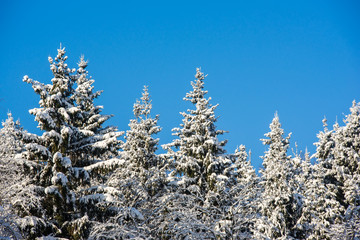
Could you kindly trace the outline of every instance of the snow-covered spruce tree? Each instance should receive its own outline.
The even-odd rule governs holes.
[[[39,122],[39,128],[45,132],[41,136],[28,138],[32,141],[26,145],[27,151],[24,155],[29,159],[37,161],[42,160],[46,162],[37,174],[34,183],[37,187],[37,191],[41,197],[40,208],[46,209],[37,214],[30,212],[25,215],[31,218],[37,217],[35,223],[41,223],[42,227],[37,224],[33,226],[25,225],[24,230],[29,238],[49,234],[75,239],[84,238],[89,234],[89,220],[86,213],[98,214],[98,209],[91,209],[95,206],[83,200],[90,191],[85,191],[90,182],[88,172],[84,169],[95,159],[101,160],[115,154],[120,144],[116,138],[120,135],[113,127],[103,128],[102,124],[110,117],[99,114],[102,107],[91,105],[91,101],[100,93],[91,94],[93,80],[87,80],[86,61],[80,60],[78,73],[69,69],[66,63],[65,49],[60,47],[57,56],[54,60],[49,56],[50,68],[54,76],[50,84],[44,84],[24,76],[24,81],[31,84],[35,92],[40,95],[40,107],[30,110],[31,114],[35,115],[35,120]],[[96,192],[100,196],[96,201],[103,201],[102,195]],[[85,149],[90,152],[87,155]],[[78,88],[74,89],[77,83]]]
[[[71,97],[74,91],[73,86],[75,82],[75,78],[73,74],[76,69],[70,69],[66,63],[65,48],[60,48],[54,61],[51,57],[49,57],[50,67],[53,75],[52,84],[45,84],[32,80],[28,76],[24,76],[23,81],[31,84],[35,92],[40,95],[40,108],[35,108],[30,110],[29,113],[35,116],[35,120],[39,123],[38,127],[45,132],[43,134],[40,138],[38,143],[33,143],[27,146],[28,150],[27,157],[33,159],[43,159],[47,160],[51,159],[52,155],[47,153],[44,155],[40,153],[45,153],[43,147],[47,148],[52,154],[59,152],[66,154],[70,149],[68,148],[74,131],[72,124],[72,118],[76,118],[77,109],[74,105],[73,101]]]
[[[205,77],[198,67],[196,70],[196,80],[191,83],[193,90],[186,94],[185,101],[190,101],[195,107],[194,111],[189,109],[181,114],[184,117],[180,128],[173,128],[173,135],[178,136],[172,143],[162,146],[169,151],[170,162],[174,165],[174,170],[170,174],[171,177],[177,178],[179,187],[186,189],[191,192],[204,196],[209,189],[215,189],[216,179],[218,173],[222,173],[218,163],[218,157],[225,153],[224,147],[227,141],[219,141],[217,137],[226,131],[216,129],[215,122],[217,121],[214,112],[218,105],[210,105],[211,98],[206,98],[207,91],[204,88],[204,81]],[[172,146],[178,151],[172,151]]]
[[[11,113],[8,113],[8,119],[2,123],[3,127],[0,131],[0,217],[0,236],[7,237],[10,239],[20,239],[23,227],[26,226],[32,228],[27,225],[29,218],[25,217],[30,214],[30,212],[36,215],[41,215],[41,210],[39,206],[40,200],[37,189],[32,183],[32,178],[39,170],[41,168],[39,164],[22,158],[20,153],[24,150],[24,138],[30,139],[33,136],[22,129],[19,121],[14,122],[13,118]],[[41,228],[45,233],[45,228]],[[21,236],[26,238],[26,235]]]
[[[24,144],[22,140],[24,131],[20,124],[19,120],[14,122],[14,120],[11,113],[8,113],[8,118],[4,121],[6,122],[2,122],[2,127],[0,130],[0,157],[3,158],[11,158],[15,157],[16,154],[20,154],[24,149]]]
[[[240,145],[236,150],[234,155],[232,156],[233,160],[232,169],[231,171],[233,176],[231,177],[232,181],[230,188],[229,193],[221,196],[230,199],[232,204],[230,211],[227,212],[227,221],[224,223],[228,223],[227,230],[225,227],[227,233],[226,238],[231,239],[251,239],[253,235],[253,229],[256,222],[259,202],[259,196],[260,192],[259,185],[259,178],[256,174],[244,145]]]
[[[211,98],[206,98],[207,91],[204,88],[204,81],[205,77],[198,67],[195,77],[197,79],[191,83],[193,90],[186,94],[185,101],[189,101],[194,105],[195,109],[182,112],[183,119],[180,128],[173,128],[173,135],[179,137],[171,143],[163,146],[168,152],[168,162],[170,170],[169,178],[170,184],[173,188],[172,193],[166,196],[164,202],[168,203],[164,210],[165,219],[160,228],[165,237],[173,238],[175,237],[214,238],[218,235],[214,229],[214,223],[223,217],[213,215],[217,219],[209,221],[212,210],[205,210],[207,206],[216,207],[217,194],[213,194],[218,190],[217,187],[223,182],[227,180],[227,176],[223,175],[225,168],[232,162],[224,156],[225,151],[224,148],[226,141],[219,141],[217,137],[226,131],[221,130],[217,130],[215,124],[217,120],[215,116],[214,112],[218,105],[213,106],[210,103]]]
[[[101,236],[106,235],[106,232],[111,231],[111,239],[128,238],[150,236],[151,232],[150,227],[153,220],[157,217],[155,212],[157,209],[156,205],[165,185],[165,172],[162,168],[164,164],[162,163],[160,158],[154,153],[157,149],[159,139],[154,138],[154,135],[158,133],[161,129],[157,124],[160,115],[151,118],[152,103],[148,92],[148,88],[145,85],[140,102],[138,99],[133,107],[133,111],[135,118],[130,120],[129,127],[131,128],[126,132],[125,141],[122,145],[121,160],[123,160],[122,164],[112,173],[106,184],[110,187],[117,189],[115,199],[118,199],[115,203],[119,210],[117,214],[103,223],[96,224],[92,230],[92,238],[97,239],[96,235]]]
[[[360,105],[353,101],[352,107],[350,109],[350,114],[347,115],[344,121],[345,125],[337,129],[334,135],[334,141],[335,143],[333,151],[334,158],[332,164],[332,175],[336,179],[335,183],[338,187],[339,190],[337,195],[337,199],[341,205],[343,205],[346,210],[343,220],[345,225],[351,225],[359,221],[360,217]],[[355,233],[347,233],[347,235],[352,235]]]
[[[291,157],[286,154],[289,147],[290,134],[285,139],[283,136],[284,132],[279,121],[279,116],[276,114],[270,126],[271,131],[265,135],[268,139],[262,139],[264,145],[268,145],[269,149],[265,153],[263,160],[264,169],[261,170],[262,178],[260,184],[263,189],[259,212],[261,216],[256,223],[255,238],[260,239],[286,239],[297,238],[296,233],[296,223],[300,213],[300,200],[296,190],[296,186],[293,185],[294,171]]]
[[[301,232],[303,238],[314,240],[317,239],[332,239],[331,235],[332,233],[331,227],[334,222],[338,222],[343,212],[343,208],[336,199],[336,196],[331,185],[325,183],[326,170],[318,163],[312,167],[310,178],[305,183],[304,201],[301,216],[298,221],[298,227]]]
[[[129,180],[133,181],[135,176],[138,180],[145,189],[150,196],[155,195],[163,186],[163,182],[161,180],[164,176],[161,177],[160,168],[162,164],[160,158],[154,153],[157,149],[159,140],[152,136],[159,133],[161,129],[157,124],[159,117],[157,114],[153,119],[150,114],[151,113],[152,105],[148,91],[148,88],[145,86],[142,94],[141,101],[137,101],[134,105],[133,113],[134,112],[135,119],[130,120],[129,127],[131,129],[126,132],[125,141],[122,145],[123,152],[121,157],[124,161],[125,165],[117,169],[116,173],[114,173],[109,182],[113,185],[118,187],[120,183],[115,183],[116,181]],[[126,167],[126,173],[124,173],[124,167]],[[118,176],[120,173],[122,177]]]
[[[317,158],[317,163],[309,168],[306,180],[304,181],[304,202],[301,216],[298,221],[299,230],[301,230],[303,238],[310,239],[332,239],[331,226],[335,223],[341,223],[342,216],[344,212],[344,208],[337,199],[339,189],[336,184],[336,181],[332,172],[332,167],[334,156],[334,152],[333,150],[335,146],[334,135],[339,127],[335,123],[333,131],[329,131],[327,127],[327,120],[323,119],[324,131],[321,131],[317,136],[319,140],[314,144],[318,147],[313,157]]]
[[[121,134],[113,127],[102,127],[102,124],[112,115],[100,115],[102,106],[95,106],[93,101],[101,92],[92,93],[94,79],[87,79],[86,62],[81,58],[78,71],[75,75],[75,69],[70,69],[66,63],[65,48],[59,48],[56,59],[49,58],[50,68],[54,76],[51,80],[52,84],[44,84],[33,80],[26,76],[24,77],[23,81],[31,84],[35,92],[40,95],[40,108],[34,108],[29,111],[39,123],[38,127],[45,132],[36,143],[27,144],[27,158],[34,159],[51,159],[53,154],[59,152],[71,159],[73,166],[85,166],[90,164],[89,160],[98,159],[104,159],[117,154],[120,143],[117,139]],[[77,88],[75,90],[75,84],[77,84]],[[47,148],[50,152],[46,151]]]
[[[89,66],[82,56],[78,65],[76,80],[77,87],[74,92],[72,99],[75,100],[77,108],[77,116],[79,117],[74,119],[73,125],[78,128],[77,133],[78,136],[72,141],[70,147],[71,151],[69,151],[71,158],[75,165],[80,166],[86,166],[92,163],[92,160],[97,159],[104,160],[118,155],[118,151],[120,148],[121,141],[117,139],[123,134],[118,132],[116,127],[112,126],[103,127],[103,124],[113,116],[111,115],[102,115],[101,112],[104,106],[95,105],[94,100],[101,95],[102,91],[93,92],[93,84],[95,81],[90,77],[88,77],[88,72],[85,67]]]
[[[224,168],[222,180],[217,182],[216,191],[209,191],[206,197],[206,204],[207,208],[211,213],[209,215],[214,223],[214,229],[219,239],[248,239],[252,238],[252,229],[256,220],[258,203],[260,190],[259,189],[259,179],[256,174],[254,169],[251,165],[250,159],[244,145],[241,145],[236,149],[234,154],[229,155],[224,159],[231,159],[230,164],[227,163],[223,164]]]

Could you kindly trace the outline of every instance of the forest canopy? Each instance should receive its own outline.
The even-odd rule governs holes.
[[[48,58],[52,75],[51,83],[43,83],[24,75],[23,82],[29,84],[40,98],[38,107],[29,110],[42,131],[41,135],[30,133],[9,113],[0,130],[0,239],[360,239],[360,104],[353,102],[343,124],[336,123],[330,128],[325,118],[323,122],[324,129],[317,134],[316,152],[312,155],[307,151],[288,154],[291,134],[286,135],[281,125],[279,116],[276,112],[262,141],[266,148],[263,157],[263,167],[257,175],[250,161],[249,153],[242,144],[232,153],[225,152],[227,141],[218,139],[225,131],[217,128],[216,104],[212,104],[205,87],[206,75],[197,67],[191,90],[182,99],[191,103],[192,107],[180,113],[183,121],[173,129],[174,140],[159,147],[159,140],[155,135],[162,130],[158,123],[159,115],[152,113],[152,102],[148,86],[144,86],[142,93],[133,105],[133,118],[129,120],[129,130],[123,131],[106,123],[113,116],[102,114],[103,107],[94,102],[103,92],[94,89],[94,82],[87,70],[88,63],[82,56],[75,68],[68,66],[65,48],[60,47],[55,58]],[[163,148],[165,153],[157,154],[159,148]]]

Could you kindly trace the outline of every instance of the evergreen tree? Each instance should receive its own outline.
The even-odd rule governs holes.
[[[150,226],[156,222],[154,213],[157,209],[156,205],[159,197],[162,193],[165,185],[165,173],[161,159],[156,154],[159,139],[155,139],[153,135],[157,134],[161,129],[157,124],[159,116],[151,117],[152,104],[150,98],[147,87],[145,85],[140,101],[137,100],[133,107],[133,111],[135,118],[130,121],[129,125],[130,129],[126,132],[125,141],[122,145],[122,150],[121,157],[122,163],[111,175],[106,184],[108,186],[117,189],[114,199],[117,199],[115,205],[121,210],[112,217],[92,229],[92,235],[96,240],[99,236],[106,235],[110,229],[110,239],[143,237],[151,234]]]
[[[218,157],[225,153],[224,147],[227,141],[219,141],[218,136],[226,132],[222,130],[216,130],[215,122],[217,121],[214,112],[218,105],[210,105],[211,98],[204,97],[208,91],[204,90],[204,81],[205,77],[198,67],[195,74],[196,80],[191,83],[193,90],[186,94],[185,101],[189,101],[195,105],[195,109],[180,113],[184,118],[180,128],[173,128],[173,135],[180,137],[171,143],[163,146],[169,150],[170,161],[174,164],[174,171],[170,173],[170,176],[179,178],[178,184],[182,187],[187,189],[192,192],[195,191],[203,195],[210,189],[215,189],[215,185],[217,176],[223,169],[219,169]],[[170,149],[173,147],[177,149],[175,152]]]
[[[168,160],[169,174],[169,183],[172,188],[171,193],[167,195],[163,201],[166,203],[163,209],[164,219],[163,223],[160,228],[165,237],[175,237],[211,238],[215,238],[220,234],[215,228],[214,223],[223,219],[224,209],[220,200],[221,189],[229,180],[225,173],[225,169],[231,164],[231,160],[223,154],[225,153],[224,147],[227,141],[219,141],[217,137],[226,131],[221,130],[217,130],[215,124],[217,120],[215,116],[214,112],[218,105],[213,106],[210,103],[211,98],[206,98],[207,91],[203,89],[205,76],[198,68],[195,76],[196,80],[191,83],[193,90],[186,94],[185,101],[189,101],[194,105],[195,109],[182,112],[183,119],[180,128],[173,128],[173,135],[179,137],[171,143],[163,146],[168,152],[167,156]],[[219,212],[217,208],[222,208]]]
[[[88,72],[86,69],[88,65],[83,56],[81,58],[78,67],[76,78],[76,82],[77,86],[72,97],[75,101],[77,106],[77,116],[73,124],[77,129],[77,136],[70,147],[71,151],[70,153],[77,166],[85,166],[91,164],[93,159],[99,159],[103,160],[108,159],[117,155],[120,148],[121,142],[118,138],[122,135],[122,132],[118,132],[116,127],[110,126],[104,127],[102,126],[106,121],[112,117],[112,115],[102,115],[101,112],[104,106],[97,106],[93,101],[101,95],[102,91],[93,92],[93,84],[95,81],[90,77],[88,77]]]
[[[231,228],[232,234],[233,239],[251,239],[253,235],[253,230],[256,223],[258,211],[258,206],[260,203],[260,193],[259,178],[256,174],[249,157],[247,153],[244,145],[240,145],[236,150],[234,155],[235,159],[233,167],[236,178],[236,183],[232,187],[230,196],[235,200],[230,211],[232,215],[232,222],[233,224]]]
[[[161,129],[157,124],[160,115],[156,115],[154,119],[150,116],[152,105],[146,85],[140,101],[136,101],[133,111],[134,113],[135,119],[130,120],[129,127],[131,129],[126,132],[125,141],[122,145],[123,152],[121,154],[121,159],[124,160],[124,164],[113,173],[108,182],[109,185],[121,189],[126,187],[129,192],[123,195],[131,199],[140,194],[152,196],[156,194],[163,184],[161,178],[165,178],[161,174],[161,165],[160,158],[154,153],[156,152],[159,139],[155,139],[153,135],[157,134]],[[140,192],[136,192],[138,187],[141,188]],[[139,193],[144,190],[146,192]]]
[[[350,114],[346,116],[345,122],[345,126],[338,129],[334,137],[335,144],[334,149],[334,158],[333,167],[336,171],[336,178],[339,183],[344,199],[340,199],[340,202],[344,204],[344,207],[350,207],[358,209],[360,208],[360,137],[360,106],[354,101],[350,110]],[[356,213],[360,215],[360,212]]]
[[[30,110],[29,113],[35,116],[35,120],[39,123],[38,127],[44,132],[40,139],[38,145],[46,147],[52,154],[59,152],[66,154],[70,143],[73,130],[71,122],[78,109],[74,105],[71,97],[73,93],[73,87],[75,80],[73,75],[74,69],[71,70],[66,63],[65,48],[60,48],[54,61],[50,56],[49,58],[50,68],[54,76],[52,80],[51,79],[52,84],[44,84],[33,80],[26,76],[24,77],[23,81],[31,84],[35,92],[40,95],[40,108],[35,108]],[[47,161],[51,156],[47,153],[41,156],[37,154],[43,153],[42,149],[36,152],[30,150],[30,146],[27,146],[30,151],[28,151],[28,157],[35,159],[45,158]],[[36,148],[33,144],[31,147]]]
[[[106,193],[97,191],[101,186],[90,186],[90,177],[85,167],[92,169],[91,163],[96,159],[102,160],[113,155],[117,155],[117,151],[121,142],[116,139],[120,134],[115,127],[102,127],[103,123],[112,116],[100,115],[102,106],[95,106],[93,102],[100,92],[92,93],[94,80],[87,78],[86,63],[83,58],[80,60],[78,73],[74,74],[76,69],[70,70],[66,63],[65,48],[59,48],[55,61],[49,56],[50,68],[54,76],[51,84],[44,84],[24,76],[24,81],[31,84],[36,93],[40,95],[40,107],[30,110],[31,114],[35,115],[35,120],[39,122],[39,128],[45,132],[40,136],[27,134],[24,140],[28,142],[24,156],[37,162],[45,159],[45,164],[40,161],[41,168],[37,170],[36,176],[32,182],[36,189],[37,196],[39,196],[39,210],[25,213],[29,221],[21,225],[24,232],[31,238],[48,234],[76,239],[85,238],[90,234],[91,217],[96,219],[107,210],[103,207],[107,202]]]
[[[216,232],[219,233],[219,237],[226,239],[250,239],[252,236],[252,229],[256,220],[258,200],[259,200],[259,188],[258,184],[259,180],[251,164],[249,156],[244,145],[241,145],[236,149],[234,154],[228,156],[231,160],[231,164],[225,168],[224,175],[227,176],[222,183],[220,187],[217,188],[222,190],[217,192],[217,200],[218,204],[213,208],[217,210],[219,217],[219,220],[214,222]]]
[[[265,145],[269,145],[269,149],[266,152],[263,158],[263,163],[264,169],[260,171],[262,175],[261,186],[263,187],[263,191],[261,197],[262,200],[260,206],[259,212],[262,217],[257,221],[256,238],[287,239],[297,237],[295,228],[298,217],[299,205],[299,199],[294,185],[292,183],[294,169],[290,156],[287,155],[287,151],[289,147],[289,143],[290,135],[284,139],[283,136],[284,132],[279,121],[279,116],[276,114],[270,126],[271,131],[264,135],[269,138],[262,140]]]
[[[19,120],[14,122],[14,120],[11,113],[8,113],[8,117],[6,121],[1,123],[3,127],[0,130],[0,157],[5,158],[12,158],[17,154],[21,153],[24,149],[24,144],[22,140],[23,138],[24,133],[23,129],[20,125],[20,124]]]
[[[45,132],[35,142],[27,145],[27,150],[26,157],[32,159],[52,159],[52,155],[58,152],[70,158],[74,166],[85,166],[90,164],[92,159],[96,158],[103,159],[116,155],[119,148],[120,143],[117,139],[121,134],[113,127],[102,127],[102,124],[112,115],[100,115],[102,107],[94,105],[93,101],[101,92],[92,93],[92,83],[95,81],[87,78],[86,63],[83,58],[80,60],[78,74],[75,74],[76,69],[70,69],[66,63],[65,48],[59,48],[57,56],[54,60],[49,56],[50,68],[54,76],[51,80],[52,84],[44,84],[33,80],[26,76],[24,77],[23,81],[31,84],[35,92],[40,95],[40,108],[34,108],[29,111],[39,123],[38,127]],[[75,90],[75,84],[77,84],[77,88]]]
[[[341,223],[342,216],[344,212],[344,208],[337,199],[339,191],[335,183],[336,182],[332,168],[334,157],[334,152],[333,150],[335,146],[334,136],[338,128],[337,124],[334,125],[334,130],[332,131],[328,130],[326,117],[323,121],[324,131],[322,131],[317,135],[319,140],[314,144],[318,147],[314,155],[317,159],[317,163],[309,169],[309,177],[305,182],[304,202],[301,217],[298,222],[303,233],[303,237],[309,239],[332,239],[331,234],[331,226],[336,223]]]

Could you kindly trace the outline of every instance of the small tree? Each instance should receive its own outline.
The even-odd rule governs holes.
[[[2,123],[2,127],[3,126],[0,130],[0,157],[8,158],[12,158],[17,154],[21,153],[24,149],[24,144],[22,140],[24,132],[22,127],[20,126],[20,122],[19,120],[14,122],[14,120],[11,113],[8,113],[8,117],[6,121]]]

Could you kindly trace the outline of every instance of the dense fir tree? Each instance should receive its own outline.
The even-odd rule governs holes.
[[[336,168],[336,179],[341,183],[344,199],[340,199],[341,203],[343,200],[345,208],[351,206],[356,208],[360,208],[360,136],[360,106],[354,101],[350,110],[350,114],[346,116],[345,122],[345,126],[339,128],[334,137],[335,142],[334,151],[334,159],[333,168]]]
[[[45,151],[42,146],[46,148],[53,154],[59,152],[66,154],[70,149],[68,148],[73,134],[72,119],[76,117],[77,109],[74,105],[71,97],[74,91],[73,86],[75,82],[75,78],[72,73],[76,70],[69,68],[66,62],[65,48],[60,48],[54,61],[51,57],[49,57],[50,67],[54,77],[51,79],[52,84],[44,84],[33,80],[26,76],[25,75],[23,81],[31,84],[35,92],[40,95],[40,108],[36,108],[29,110],[30,114],[34,115],[36,120],[39,124],[39,128],[44,131],[43,135],[39,138],[38,146],[39,144],[38,151],[33,151],[38,147],[34,144],[28,145],[27,148],[29,149],[27,157],[33,159],[51,159],[51,154]]]
[[[97,214],[99,209],[94,206],[106,200],[103,194],[92,190],[88,190],[90,182],[89,174],[84,167],[88,167],[95,159],[102,160],[116,154],[121,142],[116,139],[120,134],[115,127],[102,127],[103,123],[112,116],[100,115],[102,106],[95,106],[93,102],[100,92],[92,93],[93,80],[88,78],[86,69],[87,63],[81,58],[77,74],[66,65],[65,48],[59,48],[55,61],[49,56],[50,68],[54,76],[51,84],[44,84],[24,76],[24,81],[31,84],[35,92],[40,95],[40,107],[30,110],[31,114],[35,115],[35,120],[39,122],[39,128],[45,132],[40,136],[27,134],[23,141],[29,142],[26,146],[27,150],[24,155],[28,158],[40,163],[36,176],[32,182],[39,200],[39,210],[25,213],[30,220],[36,218],[35,221],[20,224],[28,238],[49,234],[77,239],[84,238],[91,232],[85,229],[89,228],[91,219],[88,218],[87,213]],[[96,199],[89,203],[88,199]],[[99,189],[94,186],[89,189]],[[46,160],[44,163],[38,160]]]
[[[218,222],[224,217],[214,208],[220,207],[219,196],[220,189],[228,181],[228,177],[224,173],[226,168],[231,164],[231,160],[224,155],[225,152],[224,147],[227,141],[221,141],[217,138],[226,131],[221,130],[217,130],[215,124],[217,120],[215,116],[214,112],[218,105],[213,106],[210,103],[211,98],[206,98],[207,91],[203,89],[205,76],[198,68],[195,76],[196,80],[191,83],[193,90],[186,94],[185,101],[189,101],[194,105],[195,109],[182,112],[183,119],[180,128],[173,128],[173,135],[179,137],[171,143],[163,146],[168,152],[168,162],[170,170],[169,176],[170,186],[174,186],[172,192],[168,195],[164,201],[168,203],[164,212],[170,212],[167,219],[164,223],[162,227],[164,234],[169,237],[176,236],[199,238],[214,238],[218,235],[214,227],[214,222]],[[219,211],[223,214],[223,209]]]
[[[195,110],[189,110],[180,114],[184,117],[180,128],[173,128],[173,135],[179,137],[171,143],[163,146],[169,150],[169,155],[174,166],[174,170],[170,175],[179,179],[178,183],[181,187],[186,188],[192,192],[197,192],[203,195],[207,190],[215,188],[217,174],[223,169],[219,169],[218,156],[225,153],[224,147],[227,141],[219,141],[217,137],[226,131],[216,129],[215,122],[217,121],[214,112],[218,105],[210,105],[211,98],[206,98],[207,91],[204,88],[204,81],[205,77],[198,67],[195,77],[197,79],[191,83],[193,90],[186,94],[185,101],[189,101],[195,106]],[[172,151],[171,147],[175,147],[178,151]]]
[[[344,235],[346,235],[349,240],[356,235],[359,237],[358,231],[360,215],[360,106],[354,101],[349,113],[344,120],[345,125],[336,129],[334,136],[333,159],[331,166],[331,175],[335,180],[333,181],[338,190],[337,195],[337,199],[344,208],[345,212],[343,216],[343,222],[340,226],[340,229],[344,229]]]
[[[318,134],[319,141],[314,144],[318,147],[314,155],[317,159],[318,163],[311,167],[310,165],[308,177],[304,183],[304,202],[301,217],[298,222],[303,234],[303,237],[309,239],[332,239],[331,234],[331,225],[335,223],[340,223],[344,208],[337,199],[337,195],[338,189],[334,183],[334,177],[331,170],[333,159],[333,149],[335,145],[334,136],[336,130],[339,126],[335,123],[334,127],[335,131],[329,131],[327,127],[327,120],[323,119],[324,130]]]
[[[84,166],[90,164],[89,160],[96,158],[103,159],[117,154],[120,143],[117,139],[121,134],[113,127],[107,127],[103,128],[102,125],[112,115],[100,115],[102,106],[95,106],[93,102],[96,97],[100,95],[101,91],[92,93],[92,85],[94,80],[87,78],[86,63],[82,57],[79,64],[78,74],[75,74],[76,69],[70,69],[66,63],[65,48],[59,48],[56,59],[49,58],[50,68],[54,76],[51,80],[52,84],[44,84],[33,80],[26,76],[24,77],[23,81],[31,84],[35,92],[40,95],[40,108],[34,108],[29,111],[39,123],[39,128],[44,131],[43,135],[38,139],[37,143],[32,143],[27,145],[27,158],[34,158],[51,159],[52,154],[59,152],[69,157],[74,166]],[[77,88],[75,90],[75,84],[77,84]]]
[[[234,163],[232,166],[234,175],[236,182],[232,183],[230,193],[221,197],[229,198],[233,200],[232,206],[228,214],[231,221],[228,232],[232,234],[226,238],[233,239],[251,239],[253,234],[253,229],[256,223],[259,201],[259,195],[260,191],[259,187],[259,178],[256,174],[244,145],[240,145],[236,150],[234,156]]]
[[[264,144],[270,146],[263,159],[263,164],[264,168],[261,172],[262,176],[261,185],[263,189],[261,197],[262,200],[260,206],[259,212],[261,217],[256,224],[256,233],[255,237],[259,239],[265,238],[278,239],[283,239],[296,238],[296,221],[299,216],[300,204],[299,196],[297,195],[296,188],[292,182],[294,175],[293,163],[287,153],[289,146],[290,133],[285,139],[283,136],[284,132],[279,121],[279,116],[276,114],[270,126],[271,131],[264,135],[269,138],[262,140]]]
[[[96,235],[101,236],[106,235],[110,229],[110,234],[109,239],[128,238],[150,236],[152,223],[155,224],[157,216],[155,215],[157,200],[161,194],[165,185],[165,173],[161,159],[154,153],[157,149],[159,139],[155,139],[153,135],[157,134],[161,129],[157,124],[159,116],[151,117],[152,104],[150,98],[147,87],[145,86],[140,100],[136,101],[133,110],[135,118],[130,121],[129,125],[130,129],[126,132],[125,141],[122,145],[121,159],[122,163],[111,175],[106,184],[110,187],[117,189],[116,195],[114,197],[117,201],[116,205],[120,210],[114,217],[108,218],[109,220],[94,227],[91,234],[97,239]]]
[[[99,159],[103,160],[108,159],[111,157],[117,156],[121,141],[117,138],[123,134],[117,131],[117,127],[109,126],[105,127],[101,126],[113,115],[102,115],[101,112],[104,106],[98,106],[94,104],[95,99],[101,95],[102,91],[93,92],[93,84],[95,81],[87,76],[89,72],[85,69],[88,65],[82,56],[81,58],[78,67],[76,79],[77,88],[76,88],[72,97],[75,101],[77,106],[77,114],[78,118],[74,121],[73,125],[78,128],[78,135],[76,140],[72,142],[70,154],[77,166],[85,166],[91,164],[93,159]]]
[[[24,149],[23,136],[25,133],[23,129],[20,125],[20,124],[19,120],[14,122],[14,120],[11,113],[8,113],[8,117],[5,122],[2,122],[2,127],[0,131],[0,157],[3,158],[10,158],[15,157],[16,154],[20,154]]]

